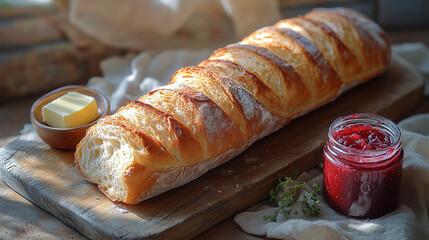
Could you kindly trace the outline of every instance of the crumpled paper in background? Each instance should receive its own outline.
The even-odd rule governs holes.
[[[197,44],[201,41],[208,41],[218,37],[225,38],[232,34],[234,39],[239,39],[260,27],[272,24],[281,18],[278,2],[274,0],[166,0],[128,0],[124,1],[110,0],[68,0],[57,0],[68,14],[70,22],[88,35],[109,46],[117,48],[144,50],[152,47],[161,48],[168,46],[184,46],[188,43]]]

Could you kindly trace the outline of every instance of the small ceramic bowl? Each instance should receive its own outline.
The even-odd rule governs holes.
[[[65,86],[50,92],[44,95],[33,103],[30,114],[31,121],[34,128],[41,139],[53,148],[66,149],[75,149],[80,140],[84,137],[88,128],[96,123],[101,118],[110,113],[110,105],[108,99],[103,94],[85,87],[77,85],[68,85],[70,86]],[[99,117],[95,120],[85,125],[73,128],[57,128],[49,126],[43,122],[42,107],[65,94],[70,91],[76,91],[93,97],[96,101],[98,109]]]

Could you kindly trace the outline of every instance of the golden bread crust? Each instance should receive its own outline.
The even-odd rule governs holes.
[[[217,50],[210,56],[209,60],[214,60],[218,59],[223,60],[228,60],[240,65],[245,69],[250,72],[273,91],[282,100],[278,115],[285,118],[291,118],[298,113],[309,107],[309,103],[308,99],[311,98],[311,94],[308,88],[304,83],[303,79],[295,70],[292,66],[265,48],[246,44],[232,44],[226,47]]]
[[[259,139],[281,128],[293,119],[333,100],[344,91],[385,71],[390,59],[390,44],[384,32],[373,22],[361,14],[349,9],[338,8],[334,9],[316,9],[302,16],[279,21],[274,26],[262,28],[252,33],[240,42],[218,49],[206,60],[194,67],[181,68],[172,77],[169,84],[140,97],[138,101],[132,101],[111,116],[105,117],[89,129],[77,148],[75,158],[77,168],[88,181],[95,183],[111,200],[134,204],[192,181],[211,169],[233,158]]]
[[[206,60],[200,63],[198,66],[204,68],[220,72],[231,79],[244,88],[256,98],[267,109],[271,112],[276,115],[281,115],[282,107],[282,101],[278,95],[262,81],[252,73],[248,71],[240,65],[231,61],[214,59],[216,60]]]
[[[357,56],[350,51],[350,50],[326,24],[320,21],[299,16],[295,18],[281,20],[275,24],[275,27],[283,29],[291,29],[304,37],[313,43],[338,74],[345,83],[352,82],[354,81],[354,77],[362,70],[362,66],[358,62]]]

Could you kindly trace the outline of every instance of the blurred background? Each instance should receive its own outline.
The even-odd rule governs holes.
[[[2,121],[10,121],[5,118],[12,104],[17,104],[16,119],[20,121],[28,120],[28,112],[32,102],[38,97],[45,93],[61,86],[73,84],[86,84],[91,77],[103,75],[99,63],[112,56],[135,56],[143,51],[156,49],[160,50],[182,48],[207,49],[211,50],[239,40],[244,36],[260,27],[272,24],[282,18],[293,17],[307,12],[316,7],[349,7],[357,10],[379,23],[388,34],[393,44],[419,41],[429,46],[429,0],[247,0],[129,0],[125,1],[111,0],[0,0],[0,113]],[[15,135],[18,130],[7,127],[0,127],[3,136]]]
[[[215,48],[236,41],[261,26],[271,24],[281,18],[293,17],[307,12],[316,7],[335,7],[340,6],[354,8],[376,21],[392,36],[393,43],[414,41],[418,34],[424,35],[429,42],[429,0],[293,0],[247,1],[210,0],[198,1],[199,7],[194,6],[197,1],[157,1],[166,5],[161,9],[150,1],[121,1],[113,0],[91,1],[69,0],[0,0],[0,101],[4,102],[8,99],[45,92],[67,84],[83,84],[90,78],[101,74],[99,65],[100,61],[110,56],[121,56],[149,49],[160,49],[184,47],[201,48]],[[247,2],[253,2],[253,9],[260,7],[256,2],[269,3],[274,6],[262,7],[269,8],[259,12],[270,12],[270,17],[263,14],[255,17],[255,11],[247,10]]]

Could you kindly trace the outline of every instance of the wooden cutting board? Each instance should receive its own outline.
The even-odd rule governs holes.
[[[74,167],[73,151],[68,151],[53,149],[39,139],[34,131],[20,137],[0,150],[0,177],[11,188],[38,206],[54,215],[89,238],[98,239],[112,238],[143,239],[155,238],[166,239],[181,238],[190,239],[219,222],[247,208],[251,205],[267,197],[278,175],[287,175],[292,176],[295,169],[304,171],[314,166],[322,161],[322,148],[330,123],[339,116],[359,112],[377,113],[398,122],[422,97],[423,83],[421,78],[408,66],[395,57],[386,73],[370,82],[357,87],[342,95],[335,101],[294,121],[280,130],[257,142],[239,156],[225,164],[212,170],[191,183],[135,205],[129,205],[111,202],[98,190],[96,186],[85,181]]]

